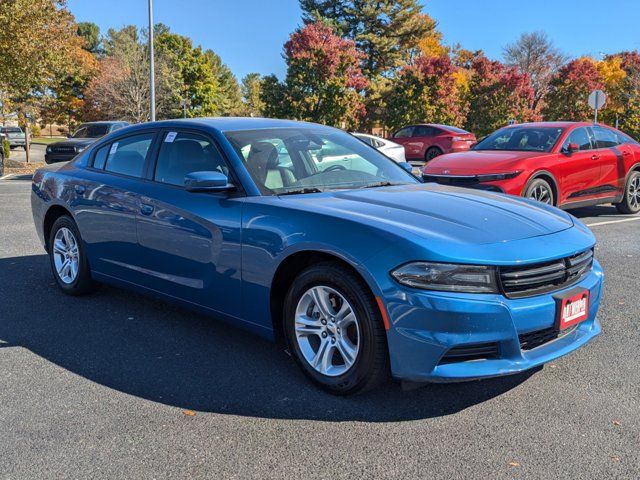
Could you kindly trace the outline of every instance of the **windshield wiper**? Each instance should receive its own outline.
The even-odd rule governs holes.
[[[360,188],[373,188],[380,187],[391,186],[404,185],[400,183],[394,183],[387,181],[382,181],[380,182],[379,182],[363,186],[363,187]]]
[[[304,188],[295,190],[291,190],[281,193],[277,194],[280,195],[284,195],[303,194],[316,193],[320,193],[323,191],[315,187],[306,187],[308,188]]]

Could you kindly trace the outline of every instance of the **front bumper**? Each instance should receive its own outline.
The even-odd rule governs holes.
[[[45,156],[45,162],[48,164],[56,163],[61,162],[66,162],[72,160],[77,155],[76,153],[72,154],[64,154],[46,153]]]
[[[602,293],[603,273],[598,261],[594,261],[592,271],[578,283],[562,290],[529,298],[509,299],[501,295],[456,294],[449,293],[421,291],[399,287],[393,294],[384,296],[391,325],[388,333],[388,340],[393,376],[399,379],[417,382],[452,382],[514,374],[533,368],[572,352],[589,341],[600,333],[601,327],[596,317]],[[556,319],[556,302],[553,297],[577,287],[590,290],[589,318],[565,335],[548,341],[532,349],[521,348],[521,341],[526,334],[553,329]],[[458,361],[451,361],[447,354],[453,348],[495,344],[497,353],[487,358]]]
[[[27,142],[23,139],[13,139],[9,138],[7,139],[10,146],[11,147],[24,147],[26,143]]]

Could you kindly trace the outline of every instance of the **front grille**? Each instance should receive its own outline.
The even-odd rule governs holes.
[[[499,276],[503,292],[508,298],[520,298],[545,293],[563,288],[577,282],[591,269],[593,262],[593,250],[591,249],[572,256],[546,263],[513,267],[500,267]]]
[[[75,148],[71,146],[52,146],[51,148],[51,152],[53,153],[60,154],[75,154]]]
[[[575,325],[563,331],[558,330],[556,327],[552,327],[519,335],[520,348],[523,350],[531,350],[545,344],[558,338],[560,338],[574,331],[578,327]]]
[[[474,360],[497,358],[499,355],[499,347],[497,342],[492,342],[490,343],[482,343],[465,345],[452,348],[443,356],[439,363],[444,364],[462,362]]]

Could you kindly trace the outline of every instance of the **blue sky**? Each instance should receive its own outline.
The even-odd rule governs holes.
[[[605,2],[592,0],[430,0],[424,2],[426,12],[436,20],[447,44],[459,43],[470,50],[482,49],[492,58],[500,59],[503,45],[513,41],[524,31],[544,30],[561,50],[570,56],[595,55],[623,50],[640,49],[640,37],[637,24],[640,17],[640,0],[609,0]],[[297,0],[155,0],[155,21],[165,23],[175,32],[191,37],[195,43],[216,51],[239,78],[250,72],[285,74],[285,66],[282,56],[282,46],[290,34],[300,23],[301,14]],[[147,0],[68,0],[68,6],[78,21],[91,21],[98,24],[104,32],[110,27],[120,27],[127,24],[147,25]]]

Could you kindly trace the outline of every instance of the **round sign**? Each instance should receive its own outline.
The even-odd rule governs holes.
[[[588,102],[591,108],[595,110],[602,109],[606,102],[606,97],[605,93],[601,90],[595,90],[589,95]]]

